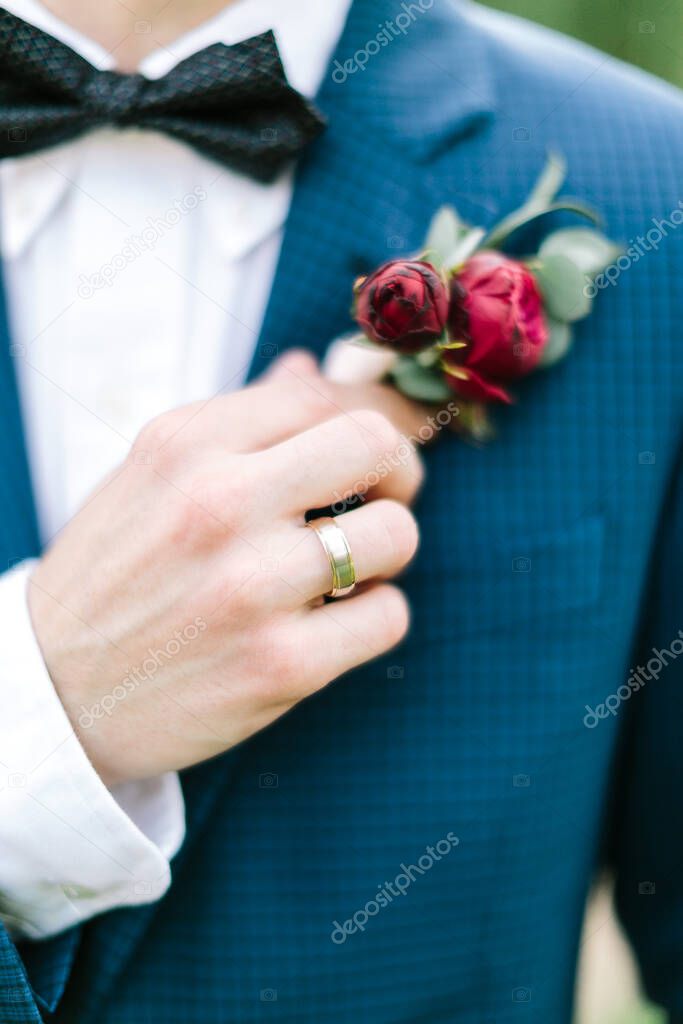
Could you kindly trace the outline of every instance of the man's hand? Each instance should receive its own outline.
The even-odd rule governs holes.
[[[295,355],[266,380],[235,394],[164,414],[142,431],[125,463],[110,476],[63,531],[36,568],[28,591],[35,631],[54,685],[90,759],[108,785],[182,768],[222,752],[269,724],[291,707],[344,672],[391,649],[408,628],[408,610],[401,591],[383,581],[397,574],[413,556],[418,542],[417,526],[408,508],[422,477],[419,457],[398,431],[414,435],[425,421],[424,412],[379,384],[356,389],[324,381],[308,357]],[[326,605],[319,598],[331,588],[329,563],[316,535],[305,526],[304,514],[360,490],[373,499],[337,519],[349,539],[359,579],[368,582],[347,600]]]

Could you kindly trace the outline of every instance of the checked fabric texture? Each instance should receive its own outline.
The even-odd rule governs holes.
[[[414,611],[411,634],[400,648],[334,683],[226,756],[183,774],[189,838],[173,863],[173,884],[160,904],[107,914],[52,941],[16,946],[0,932],[0,1022],[66,1024],[569,1024],[584,900],[601,862],[608,860],[616,876],[618,904],[652,1000],[674,1015],[683,1013],[682,656],[592,728],[583,719],[628,681],[629,671],[670,646],[683,626],[683,227],[680,223],[683,105],[679,92],[574,42],[468,4],[404,5],[415,16],[404,36],[370,54],[379,24],[396,18],[396,0],[356,0],[317,102],[328,118],[328,129],[303,158],[252,378],[276,352],[304,343],[322,351],[331,339],[349,328],[351,281],[389,258],[418,251],[436,206],[451,201],[469,223],[491,226],[526,199],[551,148],[569,161],[567,192],[599,209],[609,238],[660,240],[621,262],[615,284],[601,291],[568,360],[519,384],[520,403],[499,412],[497,441],[480,450],[444,434],[425,454],[427,477],[417,509],[423,545],[403,583]],[[38,553],[7,327],[0,328],[0,560],[4,563]],[[460,841],[376,913],[376,893],[452,834]],[[515,240],[516,256],[535,251],[550,227],[579,223],[564,217],[534,226]]]
[[[0,8],[0,158],[20,156],[63,142],[95,127],[110,124],[139,127],[171,134],[230,168],[264,182],[270,181],[324,129],[324,121],[313,105],[288,85],[273,33],[267,32],[232,46],[214,44],[184,60],[159,80],[149,80],[140,75],[97,70],[65,44]]]

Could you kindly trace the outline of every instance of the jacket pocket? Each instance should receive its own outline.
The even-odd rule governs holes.
[[[604,522],[602,515],[591,515],[560,528],[537,534],[470,543],[467,549],[442,542],[429,546],[426,559],[420,560],[411,574],[419,588],[421,601],[446,601],[453,610],[453,628],[456,632],[500,628],[530,619],[588,607],[598,601],[601,586]]]

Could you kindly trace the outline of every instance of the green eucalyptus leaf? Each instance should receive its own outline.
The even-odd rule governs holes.
[[[533,271],[544,298],[547,312],[552,318],[565,322],[571,322],[587,317],[592,306],[591,299],[585,295],[585,278],[578,266],[570,259],[562,253],[555,253],[533,262]]]
[[[559,230],[548,236],[540,247],[539,254],[541,258],[559,253],[563,254],[573,261],[584,274],[592,277],[607,268],[623,251],[602,233],[590,228],[577,227]]]
[[[441,265],[445,262],[457,243],[462,233],[467,229],[452,206],[443,206],[437,212],[431,222],[425,243],[425,248],[432,261]]]
[[[486,246],[490,248],[500,244],[508,235],[523,225],[553,208],[557,194],[565,180],[567,167],[564,158],[558,154],[551,153],[542,172],[527,199],[517,210],[513,211],[494,227],[486,240]]]
[[[410,398],[428,403],[437,403],[445,401],[452,397],[453,393],[436,368],[431,369],[422,366],[412,357],[400,357],[391,369],[390,373],[400,391]]]
[[[563,211],[575,213],[597,224],[600,218],[596,212],[578,200],[570,198],[564,198],[549,204],[537,205],[528,203],[523,207],[508,216],[495,226],[483,242],[487,249],[498,247],[513,233],[534,220],[550,213]]]
[[[568,352],[572,343],[572,330],[568,323],[548,318],[549,338],[539,364],[541,368],[546,368],[561,360]]]
[[[444,266],[447,271],[451,271],[462,265],[480,246],[486,235],[486,231],[481,228],[474,228],[465,230],[461,233],[460,237],[444,262]]]
[[[567,164],[565,158],[560,153],[550,152],[546,164],[530,195],[528,205],[546,206],[553,202],[566,178],[567,170]]]

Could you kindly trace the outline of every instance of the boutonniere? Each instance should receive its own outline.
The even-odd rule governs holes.
[[[552,155],[526,202],[489,231],[463,223],[454,207],[444,206],[435,214],[422,251],[412,258],[393,259],[355,282],[353,315],[363,334],[346,340],[383,352],[383,372],[399,391],[414,400],[439,404],[458,396],[457,431],[479,442],[493,435],[489,411],[495,403],[512,403],[515,382],[566,357],[572,346],[572,324],[590,315],[595,288],[591,288],[592,279],[615,259],[621,250],[594,227],[563,228],[547,235],[537,252],[519,260],[504,253],[505,243],[514,232],[534,220],[554,211],[570,211],[597,225],[599,219],[595,212],[576,199],[557,196],[567,173],[563,159]]]

